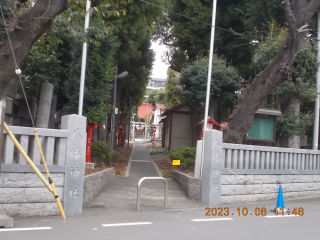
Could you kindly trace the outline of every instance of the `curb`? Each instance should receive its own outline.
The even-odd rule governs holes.
[[[162,178],[162,174],[155,163],[153,159],[152,162],[160,178],[161,176]]]
[[[134,143],[131,154],[129,160],[128,165],[126,171],[125,177],[129,177],[129,173],[131,165],[131,161],[135,146],[135,140]]]

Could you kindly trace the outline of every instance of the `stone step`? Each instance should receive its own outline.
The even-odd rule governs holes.
[[[10,217],[6,215],[1,206],[0,204],[0,229],[1,227],[8,228],[12,228],[13,226],[13,218]]]

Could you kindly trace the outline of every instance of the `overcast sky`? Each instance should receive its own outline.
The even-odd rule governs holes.
[[[152,42],[151,48],[155,51],[156,54],[152,72],[152,78],[166,78],[167,76],[167,69],[169,65],[168,65],[161,61],[161,56],[166,50],[166,46],[162,45],[160,45],[156,42]]]

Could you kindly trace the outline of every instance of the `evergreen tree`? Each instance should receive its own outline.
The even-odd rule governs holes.
[[[179,82],[179,74],[173,70],[169,68],[168,67],[167,74],[167,79],[165,85],[165,97],[164,95],[165,105],[166,109],[168,109],[178,105],[182,103],[181,100],[181,94]]]
[[[281,117],[278,117],[277,131],[278,137],[278,144],[287,147],[294,147],[299,148],[300,146],[299,142],[300,136],[305,134],[307,130],[313,123],[313,115],[314,103],[310,109],[310,103],[313,103],[317,95],[314,77],[318,68],[316,55],[308,39],[306,39],[303,44],[302,48],[297,55],[295,59],[292,67],[289,73],[282,83],[267,99],[262,106],[274,108],[280,107],[283,114]],[[285,38],[288,30],[285,28],[278,28],[274,22],[271,25],[269,33],[265,41],[260,44],[254,56],[254,61],[257,71],[260,71],[270,64],[270,61],[273,59]]]
[[[181,71],[180,78],[180,83],[182,87],[181,94],[183,101],[187,103],[190,109],[191,116],[192,136],[192,140],[194,147],[199,134],[196,126],[203,118],[203,106],[205,102],[207,85],[208,65],[208,58],[203,58],[198,61],[196,61]],[[212,68],[212,76],[210,98],[210,106],[209,115],[219,121],[221,116],[217,116],[217,108],[219,102],[221,107],[226,111],[233,108],[237,98],[235,91],[239,90],[239,85],[240,77],[235,67],[227,66],[225,60],[219,58],[215,55]]]

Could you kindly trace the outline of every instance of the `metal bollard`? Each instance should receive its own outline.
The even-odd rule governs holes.
[[[167,200],[168,184],[166,179],[162,177],[144,177],[140,179],[138,183],[137,190],[137,209],[139,212],[140,208],[140,198],[141,188],[140,188],[143,181],[146,180],[164,180],[165,182],[165,186],[164,203],[166,210],[167,208]]]

